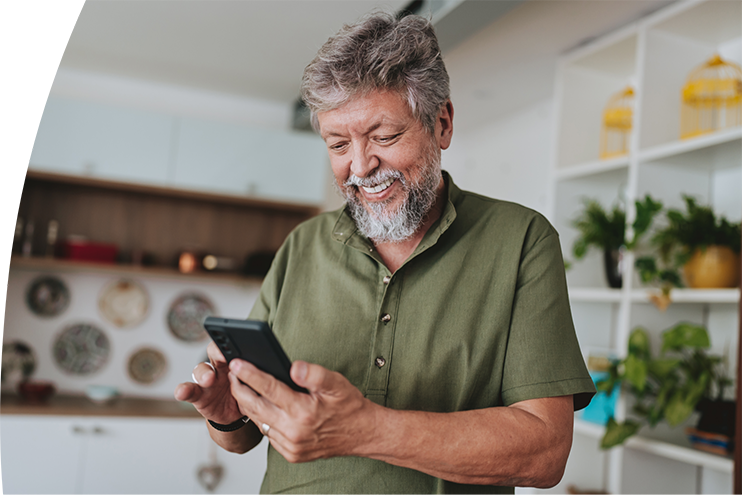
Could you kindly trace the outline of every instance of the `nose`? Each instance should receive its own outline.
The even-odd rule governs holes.
[[[352,160],[350,170],[356,177],[363,178],[369,176],[379,165],[379,159],[372,153],[361,143],[353,146]]]

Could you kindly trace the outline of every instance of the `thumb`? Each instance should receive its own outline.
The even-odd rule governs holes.
[[[335,373],[319,365],[305,362],[306,361],[295,361],[292,365],[290,372],[291,377],[296,384],[307,389],[312,392],[319,392],[334,389],[333,385],[336,378]]]

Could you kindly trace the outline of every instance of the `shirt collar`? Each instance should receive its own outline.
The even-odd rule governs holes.
[[[442,213],[438,220],[428,230],[412,256],[417,254],[434,245],[442,234],[449,228],[457,216],[455,206],[460,200],[462,192],[454,183],[449,173],[443,169],[442,173],[447,189],[447,200]],[[359,232],[355,223],[349,213],[347,205],[338,210],[338,216],[332,231],[332,236],[335,240],[358,248],[369,249],[373,247],[372,243]]]

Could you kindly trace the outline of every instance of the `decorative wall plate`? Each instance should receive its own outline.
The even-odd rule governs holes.
[[[130,357],[128,361],[128,375],[135,381],[142,384],[150,384],[155,382],[163,376],[167,366],[167,361],[163,353],[153,348],[145,347],[134,352]]]
[[[57,338],[53,345],[53,356],[56,363],[63,371],[78,375],[89,375],[101,369],[107,362],[110,352],[110,342],[105,333],[94,325],[82,323],[66,327]]]
[[[194,293],[190,293],[181,296],[171,304],[167,317],[168,326],[171,331],[178,339],[189,342],[201,341],[208,336],[202,325],[205,318],[216,313],[212,304],[206,297]]]
[[[133,327],[139,324],[146,318],[149,308],[149,297],[145,289],[138,283],[132,280],[122,279],[114,282],[106,286],[101,293],[99,300],[99,309],[103,317],[108,321],[120,328],[128,328]]]
[[[3,383],[16,383],[29,378],[36,368],[36,358],[32,348],[26,343],[19,341],[13,341],[2,345],[2,367],[0,377]]]
[[[26,296],[26,302],[30,310],[36,315],[46,317],[52,317],[61,314],[68,307],[70,299],[70,294],[68,288],[62,280],[53,276],[43,276],[34,280],[29,287]]]

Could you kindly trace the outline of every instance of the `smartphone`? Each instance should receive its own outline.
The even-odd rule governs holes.
[[[209,316],[205,320],[203,326],[212,339],[220,349],[228,363],[235,358],[243,359],[253,364],[259,369],[270,374],[287,385],[295,391],[307,393],[307,390],[294,383],[290,376],[291,362],[275,337],[270,327],[266,322],[254,320],[243,320]]]

